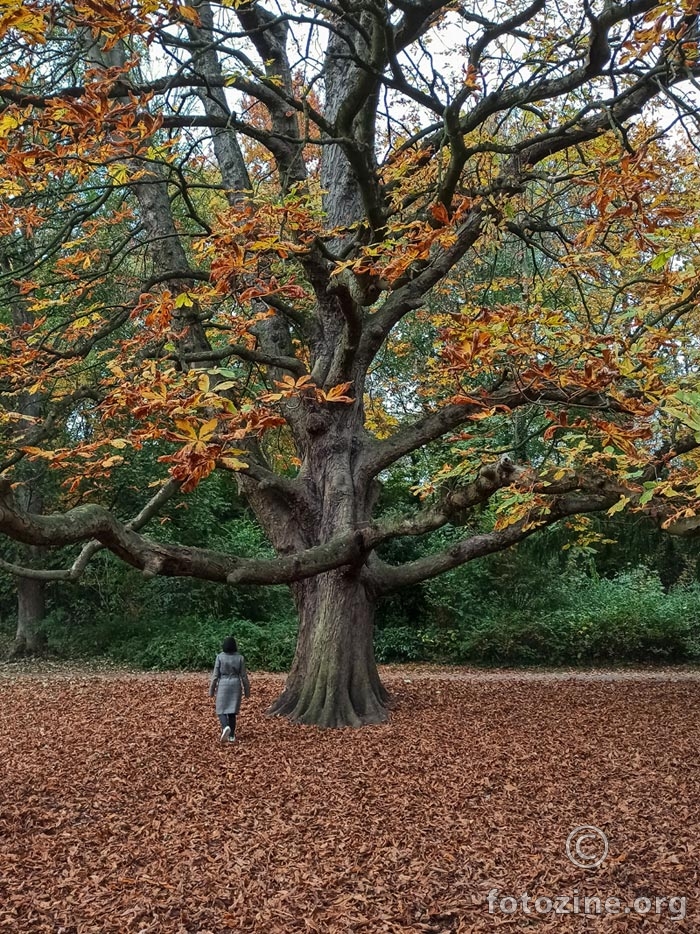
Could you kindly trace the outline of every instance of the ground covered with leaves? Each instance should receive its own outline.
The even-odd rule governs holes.
[[[219,934],[228,931],[292,934],[296,932],[473,932],[556,927],[574,931],[698,931],[700,922],[700,773],[700,677],[694,673],[624,676],[488,675],[403,670],[386,673],[396,704],[388,726],[325,732],[265,718],[265,708],[281,688],[278,678],[253,676],[253,695],[241,714],[239,743],[221,748],[205,675],[139,675],[115,672],[53,672],[0,678],[0,931],[40,934]],[[580,868],[567,859],[565,843],[573,828],[590,824],[605,831],[609,854],[598,868]],[[582,913],[586,899],[619,899],[621,914]],[[658,908],[654,899],[676,899]]]

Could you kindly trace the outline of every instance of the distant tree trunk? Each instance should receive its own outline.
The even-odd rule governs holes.
[[[43,581],[17,576],[15,580],[17,587],[17,625],[14,643],[10,651],[10,657],[36,653],[40,648],[39,625],[45,616],[45,585]],[[18,465],[15,477],[21,481],[16,493],[17,501],[27,512],[41,514],[44,506],[44,497],[42,491],[47,468],[40,463],[31,464],[26,461]],[[45,413],[43,398],[39,392],[22,392],[15,398],[16,411],[27,417],[28,423],[21,422],[13,430],[16,445],[27,444],[26,424],[39,423]],[[35,317],[23,295],[12,285],[9,295],[9,301],[13,325],[19,329],[33,326]],[[41,549],[27,546],[21,548],[18,563],[27,567],[40,566]],[[34,255],[33,243],[27,240],[17,256],[25,261]],[[0,268],[7,273],[12,269],[12,258],[0,252]]]
[[[44,581],[18,576],[15,579],[17,587],[17,625],[14,643],[10,652],[11,658],[40,651],[43,643],[38,629],[45,616],[45,585]],[[17,497],[28,511],[38,513],[42,512],[43,502],[39,486],[43,471],[39,471],[27,479],[24,486],[18,490]],[[40,558],[42,549],[34,547],[27,547],[23,549],[18,562],[25,566],[42,566]]]
[[[326,727],[351,726],[384,722],[387,717],[387,693],[379,679],[373,649],[373,636],[375,600],[362,581],[361,572],[351,569],[340,569],[293,586],[301,623],[294,661],[283,693],[270,709],[270,714],[286,716],[295,721]]]
[[[11,658],[26,654],[33,654],[41,650],[43,641],[39,633],[39,627],[45,616],[45,585],[43,581],[22,577],[16,577],[18,599],[17,604],[17,626],[15,638],[11,651]]]

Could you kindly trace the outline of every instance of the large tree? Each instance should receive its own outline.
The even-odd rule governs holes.
[[[34,547],[83,545],[71,569],[5,568],[28,578],[77,580],[94,553],[104,546],[147,575],[187,575],[228,584],[288,583],[298,606],[300,625],[296,659],[273,713],[326,726],[381,722],[388,708],[371,649],[375,603],[382,595],[509,546],[568,516],[627,507],[647,510],[673,531],[693,522],[698,485],[694,380],[698,359],[698,229],[695,81],[698,71],[698,0],[588,3],[325,0],[161,4],[156,0],[107,0],[65,3],[7,0],[0,11],[3,73],[0,83],[0,232],[6,257],[20,239],[31,245],[6,269],[0,374],[4,424],[0,532]],[[200,548],[160,543],[140,531],[170,496],[185,494],[216,469],[231,470],[277,553],[276,560],[254,560]],[[138,447],[170,472],[131,518],[103,499],[104,481]],[[434,473],[420,472],[422,502],[404,515],[375,513],[385,471],[425,449]],[[447,525],[464,526],[466,535],[446,550],[398,567],[383,563],[376,550],[393,537],[426,535]],[[43,516],[26,507],[21,461],[47,462],[64,480],[62,511]],[[501,517],[493,529],[469,534],[469,512],[492,501]]]

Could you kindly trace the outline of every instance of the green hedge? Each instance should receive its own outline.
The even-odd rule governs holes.
[[[643,569],[628,571],[611,578],[569,577],[563,587],[561,578],[551,577],[550,595],[540,586],[535,594],[506,592],[477,597],[465,593],[460,601],[458,594],[459,578],[447,582],[443,604],[435,587],[421,611],[421,618],[432,621],[420,626],[399,625],[395,604],[389,604],[390,614],[380,612],[375,638],[375,654],[379,663],[424,662],[489,665],[584,665],[657,662],[692,662],[700,659],[700,586],[678,586],[666,593],[657,574]],[[227,634],[234,634],[252,670],[287,671],[293,659],[297,627],[286,602],[269,603],[267,619],[251,620],[237,614],[220,615],[191,609],[181,615],[156,616],[138,618],[107,612],[90,620],[71,617],[63,609],[52,612],[43,625],[48,650],[63,657],[106,655],[116,661],[148,669],[208,669]]]
[[[111,652],[112,658],[150,669],[201,669],[211,667],[216,654],[221,651],[222,636],[234,634],[250,668],[271,671],[284,671],[291,665],[296,639],[296,626],[277,624],[263,627],[249,621],[237,620],[216,621],[181,618],[175,628],[170,626],[152,634],[144,645],[136,641],[130,644],[124,644]]]
[[[563,665],[668,661],[694,661],[700,658],[700,588],[696,585],[665,592],[657,575],[643,570],[622,573],[613,579],[580,580],[564,594],[563,604],[549,612],[525,607],[520,611],[496,607],[463,633],[459,643],[458,660],[489,664],[538,664]]]
[[[296,641],[297,625],[289,620],[278,621],[268,625],[235,618],[215,619],[197,616],[184,616],[171,620],[159,620],[137,624],[114,620],[111,625],[105,623],[89,628],[71,626],[65,618],[54,615],[46,619],[43,627],[49,651],[63,657],[107,656],[115,661],[146,669],[184,669],[197,670],[210,668],[225,636],[234,634],[251,670],[285,671],[291,665]]]

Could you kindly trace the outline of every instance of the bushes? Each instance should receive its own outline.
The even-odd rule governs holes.
[[[114,660],[148,669],[203,669],[211,666],[216,655],[221,650],[222,634],[228,634],[218,622],[182,617],[177,620],[176,625],[164,624],[151,628],[148,634],[135,634],[130,638],[110,646],[108,653]]]
[[[234,619],[218,620],[181,617],[175,625],[161,626],[151,632],[146,640],[137,637],[112,647],[109,655],[116,660],[151,669],[205,669],[211,667],[216,654],[220,652],[223,638],[230,634],[235,635],[241,652],[245,655],[248,667],[252,669],[275,671],[286,670],[291,663],[296,639],[296,627],[292,624],[259,625],[246,620]]]
[[[570,606],[552,615],[552,624],[556,632],[561,633],[562,648],[571,660],[589,663],[624,661],[629,662],[692,660],[697,657],[697,637],[700,632],[700,589],[696,586],[689,588],[677,587],[668,594],[664,591],[658,575],[639,569],[621,574],[614,578],[596,580],[575,592]]]
[[[297,629],[293,605],[286,587],[229,588],[206,582],[161,578],[148,582],[140,575],[105,554],[97,557],[85,581],[75,588],[63,587],[54,596],[52,609],[43,622],[41,628],[49,652],[64,658],[105,656],[121,663],[149,669],[203,669],[211,665],[224,637],[234,633],[252,668],[281,671],[291,665]]]
[[[282,620],[268,624],[259,624],[237,618],[217,619],[195,615],[182,616],[169,620],[162,619],[137,624],[116,620],[110,625],[104,624],[93,627],[86,639],[86,626],[76,628],[69,625],[64,617],[54,614],[45,621],[44,627],[49,651],[64,657],[103,655],[121,663],[147,669],[183,669],[198,670],[210,668],[225,636],[234,634],[251,669],[282,671],[288,669],[293,658],[297,626],[292,620]]]
[[[275,672],[288,670],[293,660],[298,628],[296,621],[285,620],[263,625],[259,625],[246,621],[232,621],[229,628],[236,638],[249,668]]]
[[[551,610],[527,607],[515,612],[502,604],[492,607],[462,635],[457,653],[459,661],[486,664],[535,664],[564,665],[669,661],[693,661],[700,658],[700,588],[696,585],[665,592],[657,575],[644,569],[624,572],[612,579],[569,578],[569,589],[560,588],[559,605]]]
[[[510,611],[488,616],[478,622],[459,639],[455,659],[460,663],[472,663],[484,665],[513,665],[560,664],[564,662],[564,653],[558,651],[557,639],[548,622],[543,616],[527,616],[517,612]]]
[[[432,627],[417,629],[406,626],[377,629],[374,642],[376,660],[380,663],[423,662],[437,662],[448,663],[454,661],[459,634],[456,630],[449,630]]]
[[[563,572],[555,559],[534,565],[512,553],[462,568],[424,585],[412,608],[396,599],[380,604],[374,654],[380,663],[424,662],[490,665],[593,665],[623,663],[700,661],[700,584],[678,585],[666,592],[657,573],[643,568],[625,571],[607,579],[569,565]],[[234,633],[252,670],[288,671],[294,655],[297,625],[288,591],[283,588],[223,588],[200,582],[157,580],[150,584],[105,556],[104,565],[97,564],[100,588],[88,580],[82,588],[64,589],[42,628],[49,651],[64,657],[105,655],[119,662],[145,668],[208,669],[225,636]]]

